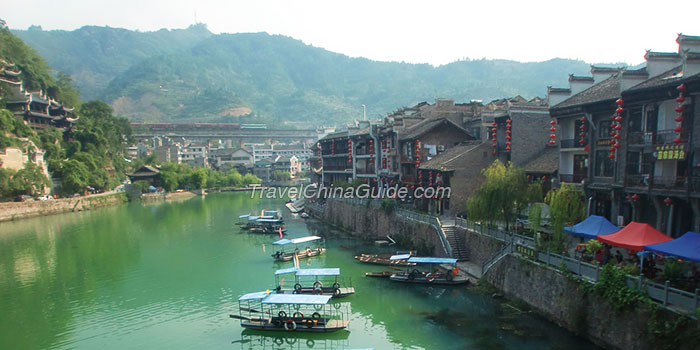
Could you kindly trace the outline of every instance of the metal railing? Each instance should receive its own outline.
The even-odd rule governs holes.
[[[663,306],[675,312],[685,312],[693,315],[700,305],[698,298],[700,290],[696,289],[693,293],[670,287],[668,280],[663,284],[656,283],[639,276],[626,275],[626,281],[628,288],[639,291],[649,296],[649,298],[659,303]],[[594,265],[581,261],[581,260],[547,252],[536,252],[535,257],[535,261],[559,268],[565,267],[568,272],[572,273],[576,277],[594,283],[599,280],[602,267],[599,265]]]

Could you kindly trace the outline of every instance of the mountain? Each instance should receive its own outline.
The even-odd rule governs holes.
[[[568,74],[586,74],[591,67],[583,61],[562,59],[525,63],[506,60],[464,60],[436,67],[430,65],[372,61],[364,58],[353,58],[308,45],[288,37],[263,33],[227,34],[212,35],[203,24],[184,29],[141,32],[105,27],[85,27],[72,31],[45,31],[35,27],[15,33],[38,51],[53,68],[71,75],[84,99],[100,98],[110,103],[118,114],[140,121],[235,121],[294,126],[338,123],[361,117],[361,104],[367,105],[369,117],[374,118],[403,106],[440,97],[463,102],[473,99],[489,100],[517,95],[526,97],[543,96],[548,85],[566,86]]]

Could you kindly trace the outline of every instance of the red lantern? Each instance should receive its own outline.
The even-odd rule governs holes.
[[[511,144],[511,142],[510,141],[506,141],[505,145],[506,143],[506,146],[510,146]]]
[[[506,134],[511,134],[511,130],[506,130],[506,132],[505,130]]]
[[[685,97],[683,97],[682,95],[676,98],[676,102],[681,103],[685,102]]]
[[[621,138],[621,134],[616,134],[614,137],[614,138],[619,140]]]
[[[672,141],[676,144],[678,144],[682,142],[682,139],[680,138],[676,138]]]
[[[586,152],[589,152],[590,150],[589,144],[588,146],[587,144],[584,148],[585,153]]]
[[[580,134],[579,132],[579,136],[583,138],[583,136],[584,138],[586,134],[584,133],[586,132],[581,132]]]
[[[497,125],[497,123],[496,122],[492,122],[492,126],[496,127]]]
[[[611,120],[615,121],[613,120],[615,120],[617,116],[615,115],[611,115],[610,119],[611,117]]]
[[[671,205],[673,201],[668,197],[667,196],[664,200],[664,202],[667,206]]]
[[[610,159],[614,159],[615,158],[614,154],[611,154],[607,157]]]
[[[555,125],[556,123],[556,121],[552,120],[551,122],[550,120],[550,125]]]
[[[556,128],[555,127],[551,127],[550,130],[553,134],[556,130]]]
[[[506,146],[505,150],[508,151],[512,150],[511,149],[511,147],[510,146]]]
[[[583,140],[582,138],[580,141],[579,139],[579,144],[583,145],[585,142],[584,138]]]
[[[686,87],[685,84],[682,84],[680,85],[676,88],[679,92],[684,93],[686,91]]]
[[[580,119],[581,122],[585,122],[586,121],[586,117],[584,116],[583,115]]]
[[[555,134],[551,134],[550,137],[550,139],[552,139],[556,138],[556,135]]]
[[[554,145],[557,143],[553,140],[550,140],[549,143],[550,145]]]
[[[547,176],[544,176],[540,179],[542,179],[542,181],[547,181]]]
[[[679,106],[674,109],[675,111],[675,112],[679,113],[683,113],[684,112],[684,108],[683,106]]]
[[[633,201],[637,201],[639,199],[639,195],[635,194],[634,193],[631,197],[631,198]]]
[[[677,122],[680,123],[682,123],[684,119],[683,116],[679,116],[681,115],[677,116],[673,119]]]
[[[615,150],[616,149],[619,149],[621,146],[622,145],[618,143],[614,145]]]
[[[506,135],[506,140],[511,140],[511,136],[510,135]]]
[[[616,113],[620,114],[624,112],[624,108],[620,107],[619,106],[616,110]]]
[[[616,102],[617,105],[623,105],[624,103],[624,101],[620,98],[621,99],[617,99]]]
[[[621,116],[617,116],[615,119],[616,122],[621,123],[623,119]]]

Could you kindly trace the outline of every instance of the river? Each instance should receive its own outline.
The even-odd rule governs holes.
[[[343,349],[356,348],[395,349],[591,349],[593,345],[513,303],[505,303],[466,287],[431,287],[397,284],[385,279],[365,278],[364,272],[382,270],[380,266],[360,264],[353,259],[354,254],[378,249],[318,222],[304,220],[288,213],[282,200],[251,199],[249,193],[214,193],[180,202],[154,203],[133,203],[92,211],[64,214],[0,223],[0,349]],[[274,271],[292,263],[273,263],[270,253],[276,236],[241,233],[235,223],[239,214],[259,211],[265,208],[283,211],[290,238],[318,234],[325,237],[326,254],[300,263],[304,267],[340,267],[343,276],[350,279],[358,294],[342,299],[349,311],[349,332],[310,335],[243,331],[238,321],[227,316],[236,311],[237,298],[244,293],[274,288]]]

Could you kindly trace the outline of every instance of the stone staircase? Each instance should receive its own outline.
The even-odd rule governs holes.
[[[464,240],[462,236],[457,234],[453,223],[446,223],[441,226],[449,243],[452,249],[452,257],[457,259],[458,261],[462,261],[467,260],[468,256],[465,248],[465,244]]]

